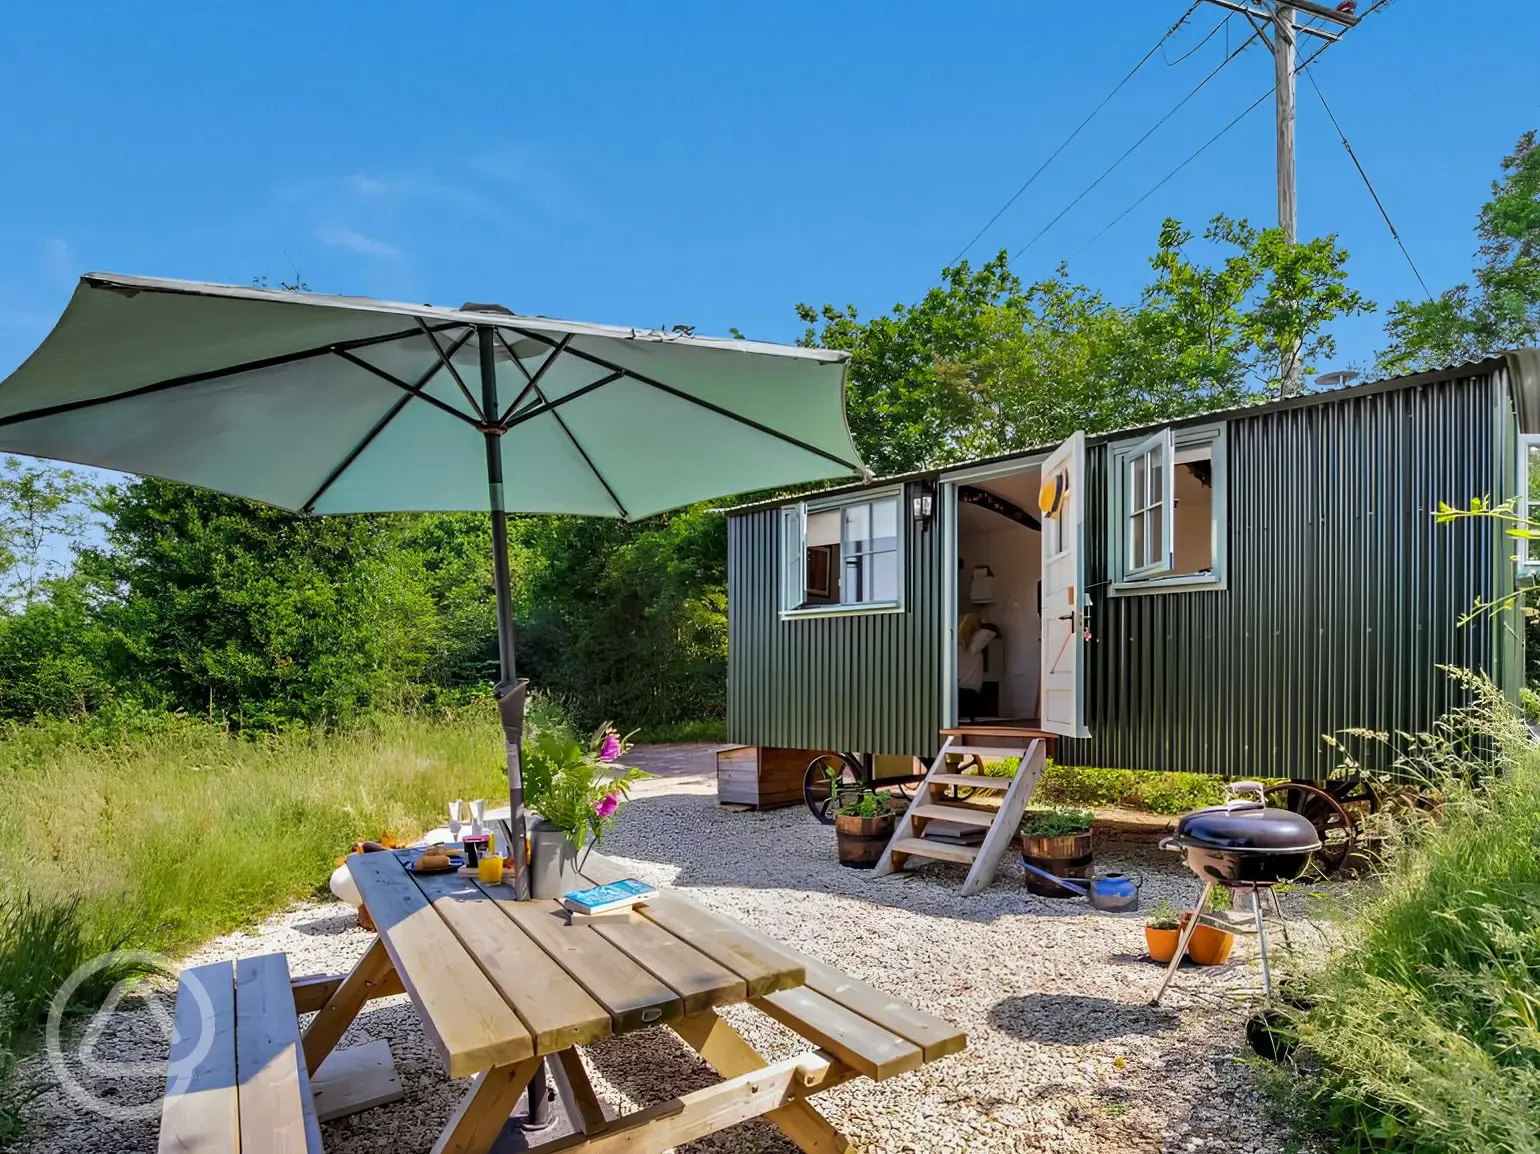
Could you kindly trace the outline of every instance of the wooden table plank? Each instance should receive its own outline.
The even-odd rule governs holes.
[[[530,1057],[534,1054],[534,1039],[393,854],[377,853],[349,856],[348,866],[395,968],[432,1041],[449,1066],[450,1077],[456,1078]]]
[[[534,1036],[536,1054],[557,1053],[575,1045],[588,1044],[612,1033],[611,1016],[525,933],[468,875],[448,874],[413,879],[479,966]]]
[[[923,1051],[927,1062],[964,1050],[967,1042],[966,1033],[950,1022],[920,1010],[831,966],[742,923],[726,918],[720,918],[740,934],[794,959],[804,966],[806,986],[917,1046]],[[677,894],[671,896],[673,901],[686,902],[690,900]],[[707,917],[722,917],[701,908]]]
[[[158,1148],[160,1154],[236,1154],[239,1148],[239,1120],[236,1067],[236,1014],[232,964],[224,960],[180,971],[166,1093],[163,1103]],[[207,1037],[208,1048],[194,1064]],[[200,990],[207,1000],[197,996]]]
[[[683,1012],[682,1001],[676,993],[596,933],[593,925],[568,926],[558,903],[553,900],[515,902],[511,885],[481,886],[510,918],[610,1014],[615,1032],[622,1033],[658,1023],[678,1016]]]
[[[802,962],[785,949],[763,939],[746,934],[738,923],[719,917],[674,894],[660,892],[637,910],[646,918],[745,980],[748,996],[754,997],[802,985],[805,979],[805,969]]]
[[[235,967],[236,1062],[240,1116],[240,1148],[243,1154],[298,1154],[303,1151],[322,1154],[320,1132],[302,1052],[285,954],[271,954],[237,960]]]
[[[919,1048],[806,987],[778,991],[753,1002],[756,1007],[874,1080],[881,1080],[919,1067],[925,1061]]]
[[[742,978],[652,922],[634,914],[630,922],[599,922],[590,928],[681,996],[684,1014],[692,1014],[717,1005],[743,1002],[747,996],[746,983]]]

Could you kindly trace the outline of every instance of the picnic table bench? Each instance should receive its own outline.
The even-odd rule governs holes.
[[[434,1154],[483,1154],[491,1148],[540,1064],[549,1057],[574,1109],[578,1134],[538,1144],[538,1150],[658,1152],[758,1116],[768,1117],[803,1151],[842,1154],[854,1148],[811,1104],[811,1096],[858,1077],[884,1080],[965,1048],[963,1032],[736,921],[712,913],[676,892],[660,892],[626,920],[569,926],[556,901],[516,901],[510,886],[484,884],[465,874],[419,876],[405,869],[412,853],[375,853],[349,858],[349,868],[379,933],[351,973],[286,982],[289,1054],[290,1098],[304,1098],[305,1075],[316,1073],[368,1000],[405,992],[452,1078],[473,1076],[472,1084],[433,1149]],[[667,1025],[723,1077],[717,1084],[617,1118],[606,1117],[577,1050],[609,1035]],[[810,1042],[813,1050],[769,1063],[716,1012],[719,1006],[747,1002]],[[304,1145],[293,1139],[238,1149],[318,1150],[312,1111]],[[596,883],[624,876],[611,864],[591,854],[583,873]],[[161,1151],[229,1150],[229,1144],[167,1146],[164,1120]],[[295,1033],[296,1013],[316,1012],[301,1036]],[[241,1032],[240,1001],[222,1016]]]

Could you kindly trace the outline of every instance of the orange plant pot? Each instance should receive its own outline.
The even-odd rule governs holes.
[[[1199,924],[1193,931],[1188,943],[1187,956],[1195,965],[1210,966],[1222,965],[1227,961],[1234,943],[1234,935],[1207,925]],[[1182,920],[1184,927],[1190,914],[1182,914]]]
[[[1144,932],[1147,948],[1151,960],[1158,963],[1169,963],[1174,955],[1179,943],[1180,931],[1176,929],[1160,929],[1145,925]]]

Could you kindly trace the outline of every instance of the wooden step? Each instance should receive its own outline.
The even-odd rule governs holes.
[[[988,790],[1006,791],[1014,779],[1010,777],[995,777],[984,775],[936,773],[928,777],[927,784],[936,784]]]
[[[936,804],[921,804],[913,810],[913,816],[953,822],[962,825],[977,826],[986,828],[993,824],[998,811],[973,809],[961,806],[952,806]]]
[[[922,838],[911,837],[896,840],[889,848],[892,853],[965,864],[971,864],[978,855],[979,847],[954,845],[930,841]]]
[[[1025,756],[1027,745],[1018,746],[953,746],[947,751],[949,756],[977,756],[987,761],[1003,760],[1008,758],[1019,759]]]

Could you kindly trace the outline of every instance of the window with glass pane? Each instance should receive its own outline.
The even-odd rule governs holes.
[[[1520,490],[1523,496],[1519,511],[1525,528],[1534,528],[1536,519],[1540,517],[1540,437],[1526,435],[1521,439]],[[1519,538],[1517,555],[1520,564],[1531,571],[1540,567],[1540,540],[1531,540]]]
[[[898,527],[899,505],[897,497],[844,506],[840,547],[842,566],[838,595],[840,603],[850,605],[893,602],[898,600]]]
[[[1129,470],[1130,486],[1128,505],[1128,567],[1131,572],[1148,568],[1163,561],[1161,554],[1164,542],[1164,503],[1163,482],[1164,472],[1161,448],[1157,446],[1131,461]]]

